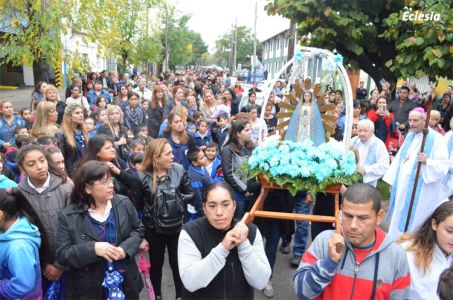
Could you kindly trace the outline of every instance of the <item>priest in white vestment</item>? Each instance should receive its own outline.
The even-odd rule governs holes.
[[[422,108],[416,108],[409,113],[409,122],[410,132],[405,139],[403,144],[383,178],[385,182],[389,183],[392,187],[389,210],[387,214],[387,219],[391,218],[388,234],[392,240],[395,240],[404,233],[405,226],[408,214],[413,187],[414,187],[415,177],[418,162],[422,163],[411,215],[409,221],[408,232],[413,232],[426,220],[441,203],[448,200],[448,192],[443,182],[447,174],[449,169],[447,144],[442,135],[431,129],[428,132],[424,152],[420,153],[426,116],[426,114]]]
[[[359,162],[357,166],[357,171],[363,175],[363,182],[376,187],[377,185],[377,181],[384,176],[389,167],[389,155],[385,145],[381,140],[374,135],[374,123],[371,121],[366,119],[364,120],[360,120],[358,124],[358,135],[351,139],[351,145],[357,149],[359,154]]]

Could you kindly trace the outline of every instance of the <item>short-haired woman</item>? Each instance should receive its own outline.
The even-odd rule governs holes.
[[[71,195],[71,204],[62,211],[59,217],[59,223],[57,235],[57,262],[67,268],[68,277],[66,298],[71,299],[105,299],[105,290],[102,285],[105,272],[111,267],[123,277],[121,288],[125,295],[126,299],[138,299],[143,284],[135,261],[135,257],[143,238],[143,226],[134,207],[128,198],[114,193],[112,180],[109,169],[105,163],[95,161],[81,166],[74,178],[74,189]]]

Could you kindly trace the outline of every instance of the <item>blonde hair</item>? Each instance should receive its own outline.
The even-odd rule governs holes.
[[[112,136],[115,136],[114,130],[110,120],[110,116],[114,111],[118,111],[120,114],[120,118],[119,122],[120,126],[123,124],[124,120],[124,114],[120,107],[117,105],[108,105],[107,107],[108,121],[107,123],[111,132]]]
[[[156,170],[157,172],[156,159],[158,158],[163,154],[163,150],[166,144],[170,145],[169,140],[162,138],[152,139],[151,143],[147,147],[144,155],[142,164],[141,171],[146,172],[152,172],[152,187],[151,194],[155,194],[157,187],[157,177]]]
[[[47,101],[40,101],[36,108],[36,119],[33,125],[31,133],[33,137],[48,136],[54,136],[56,132],[59,128],[56,124],[48,121],[48,117],[49,113],[56,110],[56,103]]]
[[[47,94],[49,91],[53,91],[55,92],[57,97],[57,101],[60,101],[60,96],[57,88],[53,85],[49,84],[48,86],[47,84],[47,87],[44,92],[44,93],[43,97],[44,96],[43,100],[46,101],[51,101],[47,99]]]
[[[211,105],[214,106],[216,105],[215,101],[215,97],[213,91],[209,89],[206,89],[203,93],[203,97],[201,104],[201,109],[204,110],[205,110],[210,107],[209,106],[206,102],[205,99],[207,93],[210,93],[213,99],[214,100],[211,100],[213,104]]]
[[[9,101],[7,100],[4,100],[0,101],[0,117],[4,116],[3,115],[2,110],[3,110],[3,106],[7,103],[10,103],[11,105],[13,104]]]
[[[69,145],[74,149],[76,148],[75,139],[74,133],[72,125],[72,115],[76,109],[81,109],[83,114],[84,110],[81,105],[76,104],[72,104],[66,106],[65,112],[63,117],[62,126],[61,126],[67,138]],[[82,124],[78,124],[78,129],[80,129],[85,140],[87,144],[89,140],[87,132],[84,126],[84,122],[80,123]]]

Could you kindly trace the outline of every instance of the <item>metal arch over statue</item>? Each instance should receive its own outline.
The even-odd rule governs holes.
[[[325,142],[328,142],[330,137],[335,132],[336,120],[333,114],[335,106],[326,102],[326,93],[321,91],[328,85],[333,86],[334,78],[338,78],[343,91],[345,106],[345,115],[344,138],[343,142],[345,155],[349,151],[351,136],[353,117],[353,95],[351,86],[347,72],[342,63],[343,57],[335,54],[328,50],[310,47],[299,47],[292,59],[287,62],[276,74],[273,80],[269,82],[267,87],[264,92],[264,99],[263,108],[267,105],[268,99],[274,85],[287,70],[291,67],[288,79],[288,83],[283,91],[283,98],[280,104],[280,113],[276,115],[279,120],[279,125],[277,126],[281,139],[287,139],[295,141],[300,141],[304,138],[293,132],[294,126],[292,126],[294,122],[293,114],[298,114],[300,110],[297,108],[303,106],[304,99],[303,94],[307,91],[312,94],[312,100],[311,111],[315,110],[316,116],[318,110],[321,119]],[[319,126],[310,126],[309,132],[305,131],[306,135],[312,133],[310,138],[316,146],[320,144],[320,139]],[[315,122],[311,121],[309,125],[319,125],[319,119],[315,116]],[[263,109],[261,113],[261,118],[263,118],[265,110]]]
[[[304,144],[304,140],[310,140],[315,147],[328,142],[335,131],[337,119],[334,113],[336,106],[326,101],[326,94],[321,91],[326,89],[326,85],[332,86],[337,75],[345,98],[345,119],[343,147],[343,161],[347,158],[349,152],[352,126],[353,100],[352,90],[347,73],[342,63],[344,58],[327,50],[308,47],[300,47],[296,52],[293,58],[286,63],[269,83],[264,92],[264,99],[263,107],[266,107],[268,99],[274,85],[286,71],[291,66],[287,84],[283,91],[283,98],[279,104],[280,112],[276,115],[279,120],[277,127],[281,140]],[[324,192],[334,195],[335,207],[335,216],[324,216],[262,211],[264,201],[270,189],[285,189],[285,186],[281,186],[268,182],[263,176],[259,176],[262,186],[261,192],[250,212],[244,214],[243,221],[247,223],[252,221],[256,217],[272,218],[321,222],[335,223],[337,231],[340,231],[339,208],[339,201],[341,184],[334,184],[327,187]],[[260,116],[263,118],[264,108]]]

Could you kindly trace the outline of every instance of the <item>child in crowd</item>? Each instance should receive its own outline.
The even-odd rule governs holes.
[[[198,148],[190,149],[187,155],[190,165],[188,171],[188,176],[191,182],[193,190],[195,191],[195,205],[193,206],[189,204],[187,208],[188,212],[188,216],[189,221],[197,220],[196,219],[203,216],[203,190],[207,188],[211,183],[210,176],[204,167],[207,165],[207,160],[205,155],[203,151]]]
[[[197,123],[197,127],[198,129],[194,136],[195,141],[197,146],[201,148],[202,149],[204,149],[206,144],[210,142],[212,142],[212,137],[208,129],[208,125],[206,120],[202,120]]]
[[[193,114],[192,118],[188,119],[187,125],[187,129],[188,129],[190,133],[194,135],[197,131],[198,127],[198,122],[202,120],[203,120],[203,115],[201,112],[197,111]]]
[[[144,154],[146,146],[146,141],[144,138],[140,137],[139,137],[137,138],[136,138],[130,143],[131,155],[134,153],[142,153]]]
[[[87,117],[84,122],[85,128],[87,131],[89,138],[91,138],[95,136],[97,132],[96,125],[96,123],[94,119],[90,117]]]
[[[135,176],[141,168],[144,155],[144,153],[142,152],[136,152],[132,153],[128,160],[128,164],[129,168],[128,167],[127,172]]]
[[[450,267],[442,272],[440,276],[438,285],[437,289],[437,293],[439,297],[440,300],[449,300],[453,299],[453,292],[451,287],[453,286],[453,266],[450,266]]]
[[[148,136],[148,130],[147,125],[139,125],[134,133],[134,138],[147,138]]]
[[[218,117],[217,118],[217,128],[218,126],[217,135],[217,140],[219,151],[220,154],[221,150],[221,149],[227,138],[228,137],[230,125],[229,124],[229,118],[227,114],[223,114]]]
[[[226,114],[228,119],[230,118],[231,114],[231,108],[226,105],[226,97],[222,94],[218,94],[216,97],[216,101],[217,105],[212,115],[212,118],[217,118],[224,114]]]
[[[0,190],[0,214],[2,218],[0,225],[0,263],[1,267],[0,294],[0,299],[42,299],[41,272],[40,261],[40,247],[41,253],[48,249],[48,235],[45,234],[45,230],[36,213],[29,203],[19,191],[15,190]]]
[[[30,133],[33,125],[33,121],[32,114],[30,108],[22,108],[20,112],[21,115],[25,122],[25,126]]]
[[[20,126],[22,127],[16,127],[14,131],[15,138],[16,138],[20,135],[25,136],[30,136],[28,129],[24,126]]]
[[[93,113],[91,117],[95,119],[96,121],[96,130],[103,125],[108,123],[108,113],[106,109],[98,109],[97,111]]]
[[[147,100],[142,100],[141,102],[141,106],[144,113],[144,124],[146,124],[148,123],[149,115],[149,101]]]
[[[221,167],[221,159],[220,154],[218,150],[218,145],[214,142],[210,142],[206,144],[206,148],[204,150],[207,160],[207,164],[205,168],[210,176],[211,180],[213,183],[221,181],[223,181],[223,173]]]
[[[24,135],[17,135],[15,142],[15,148],[9,148],[5,156],[5,164],[4,169],[2,173],[6,175],[11,179],[17,181],[15,182],[20,182],[20,177],[21,173],[19,168],[16,162],[16,157],[17,151],[26,145],[33,143],[34,139],[32,137]]]
[[[101,109],[107,109],[107,101],[104,96],[101,96],[96,99],[96,105],[91,108],[93,112],[95,112]]]

